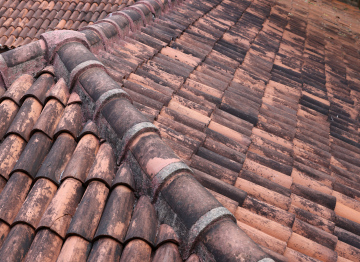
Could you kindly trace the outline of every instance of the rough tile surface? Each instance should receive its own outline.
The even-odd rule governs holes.
[[[98,19],[103,19],[109,14],[120,10],[135,2],[133,0],[123,0],[87,1],[64,0],[56,1],[49,1],[37,0],[39,1],[2,0],[0,3],[0,48],[15,48],[29,43],[38,40],[41,34],[47,31],[54,30],[77,30],[82,27],[95,23]]]
[[[119,12],[112,11],[110,16],[78,31],[39,32],[40,40],[2,54],[0,90],[0,256],[12,261],[259,261],[360,261],[360,176],[359,103],[360,99],[359,60],[360,11],[354,7],[335,1],[192,0],[180,1],[145,0]]]

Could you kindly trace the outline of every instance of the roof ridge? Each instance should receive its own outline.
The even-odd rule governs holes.
[[[237,260],[236,255],[247,258],[247,261],[259,261],[269,256],[256,244],[236,225],[234,216],[213,197],[192,175],[192,170],[165,144],[157,133],[157,128],[140,112],[133,106],[129,95],[107,73],[105,67],[94,55],[101,50],[108,50],[111,43],[124,38],[130,31],[134,32],[144,26],[151,24],[162,13],[180,4],[182,0],[144,0],[118,12],[112,13],[106,18],[98,21],[93,25],[83,28],[81,32],[69,31],[53,31],[42,34],[40,40],[0,55],[0,68],[3,89],[10,85],[20,71],[34,73],[45,66],[50,64],[54,66],[55,74],[58,79],[63,78],[70,88],[70,92],[75,90],[83,100],[89,101],[86,114],[92,117],[99,127],[101,135],[105,137],[116,147],[115,151],[120,159],[124,157],[135,162],[147,176],[138,178],[137,189],[143,194],[147,193],[158,210],[164,216],[172,216],[182,224],[177,230],[183,241],[181,246],[183,258],[187,258],[190,254],[191,249],[203,239],[210,237],[215,239],[221,235],[221,239],[228,242],[215,247],[208,243],[206,248],[215,256],[227,261]],[[142,185],[151,185],[149,190]],[[222,1],[215,1],[215,6]],[[203,201],[194,201],[199,198]]]

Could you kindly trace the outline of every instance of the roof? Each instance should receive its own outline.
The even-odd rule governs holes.
[[[59,30],[42,33],[39,40],[0,55],[0,109],[1,113],[0,176],[2,190],[0,194],[0,257],[13,261],[81,261],[256,261],[359,261],[360,249],[359,122],[359,9],[334,1],[239,1],[233,0],[177,1],[143,0],[78,31]]]
[[[41,0],[37,1],[31,0],[27,1],[13,0],[2,0],[0,3],[0,48],[15,48],[29,43],[38,40],[41,34],[47,31],[54,30],[77,30],[82,27],[91,24],[113,12],[118,11],[133,3],[133,1],[118,0],[92,1],[67,0],[45,1]]]

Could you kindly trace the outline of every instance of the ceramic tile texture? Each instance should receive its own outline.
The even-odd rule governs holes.
[[[75,261],[118,261],[121,255],[125,256],[124,261],[147,261],[153,253],[159,260],[166,261],[168,255],[181,259],[177,246],[179,240],[173,229],[167,225],[159,225],[154,207],[147,196],[135,197],[133,186],[133,177],[129,166],[121,164],[116,174],[114,154],[111,145],[103,140],[99,140],[97,126],[91,121],[82,126],[81,98],[75,93],[69,94],[67,85],[62,78],[55,83],[54,76],[47,71],[41,71],[36,80],[30,75],[25,74],[19,77],[1,97],[2,127],[8,130],[2,134],[1,152],[1,222],[2,226],[0,255],[2,261]],[[30,92],[36,88],[41,88],[42,98]]]
[[[40,32],[41,40],[1,54],[0,109],[0,256],[12,261],[258,261],[264,258],[280,261],[360,261],[360,178],[359,103],[360,99],[359,60],[360,10],[336,1],[191,0],[181,1],[144,0],[111,15],[77,32],[59,31],[51,35]]]
[[[12,48],[19,47],[39,39],[40,35],[45,32],[51,30],[77,30],[82,27],[95,23],[98,19],[102,19],[112,12],[118,11],[131,4],[135,1],[118,0],[92,1],[65,0],[55,1],[38,1],[2,0],[0,3],[0,48]]]

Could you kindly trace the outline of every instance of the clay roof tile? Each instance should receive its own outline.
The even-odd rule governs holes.
[[[46,103],[49,99],[54,98],[56,99],[65,106],[66,106],[68,100],[70,95],[68,91],[68,89],[65,82],[63,78],[62,78],[50,89],[46,95],[46,99],[45,101]],[[50,69],[51,71],[54,69]]]
[[[118,186],[111,191],[111,192],[103,213],[95,237],[96,238],[107,236],[115,239],[121,243],[123,243],[130,221],[134,203],[135,199],[133,192],[127,187],[123,186]]]
[[[52,142],[46,135],[40,132],[36,132],[30,139],[28,143],[22,153],[20,157],[13,170],[15,171],[18,170],[22,171],[29,175],[29,176],[34,177],[39,169],[42,162],[45,158],[50,149]]]
[[[73,21],[77,21],[78,17],[80,13],[79,11],[75,11],[73,12],[72,13],[70,17],[68,18]]]
[[[46,9],[47,10],[52,11],[52,10],[54,7],[56,3],[55,1],[49,1],[47,6]]]
[[[55,29],[56,26],[58,25],[59,21],[58,19],[51,19],[51,23],[49,24],[48,29],[52,30]]]
[[[76,7],[75,10],[79,12],[81,12],[82,9],[85,4],[83,2],[79,2]]]
[[[52,230],[63,238],[64,237],[69,226],[71,221],[71,217],[75,214],[77,205],[78,205],[84,192],[84,189],[81,182],[75,179],[70,178],[65,180],[61,185],[50,203],[47,208],[39,223],[39,228],[46,228]],[[67,216],[68,213],[71,216]],[[62,217],[64,219],[58,219]]]
[[[156,245],[157,247],[165,243],[170,242],[174,243],[175,244],[179,244],[179,240],[180,241],[177,235],[174,231],[172,227],[166,224],[161,224],[163,225],[160,225],[157,235],[156,241]]]
[[[109,190],[104,183],[97,181],[92,181],[88,186],[73,218],[69,227],[67,234],[75,234],[80,236],[88,240],[88,241],[92,240],[96,230],[101,217],[102,212],[105,206],[106,201]],[[89,208],[89,203],[91,203],[91,208]]]
[[[59,136],[58,135],[63,132],[66,132],[70,134],[76,139],[78,136],[82,127],[81,125],[81,121],[80,117],[81,113],[81,105],[78,103],[72,103],[66,107],[63,115],[59,122],[58,126],[56,128],[55,132],[55,136]],[[69,102],[71,102],[71,97],[70,95]]]
[[[27,74],[24,74],[15,80],[11,86],[8,89],[5,94],[3,94],[0,100],[2,101],[5,99],[10,99],[12,100],[19,105],[21,105],[20,102],[25,94],[32,85],[34,80],[32,76]]]
[[[66,23],[66,20],[63,19],[59,21],[55,28],[56,29],[63,29]]]
[[[64,30],[65,29],[67,30],[71,28],[74,22],[70,20],[68,21],[67,22],[64,26]]]
[[[0,10],[0,14],[4,14],[6,12],[7,8],[5,7],[1,7]]]
[[[16,39],[17,38],[13,35],[11,35],[7,40],[4,45],[8,46],[13,47],[13,44]]]
[[[30,248],[29,249],[28,253],[26,255],[25,260],[32,261],[36,261],[40,259],[42,259],[42,257],[53,257],[57,256],[60,251],[63,241],[59,235],[49,229],[41,229],[36,235]],[[54,250],[55,252],[52,251]]]
[[[111,145],[107,143],[103,143],[100,147],[98,153],[97,153],[95,161],[89,172],[89,174],[87,178],[86,177],[86,182],[88,182],[92,180],[99,180],[106,184],[109,188],[115,174],[114,170],[115,168],[115,161],[113,151]]]
[[[100,14],[103,10],[105,6],[105,4],[104,3],[100,3],[97,8],[96,11],[100,12]]]
[[[155,211],[148,197],[144,196],[139,199],[139,200],[136,206],[126,235],[125,242],[131,241],[132,239],[137,238],[141,239],[146,242],[153,246],[155,243],[157,220]],[[137,226],[138,221],[142,221],[146,223],[141,228]]]
[[[60,119],[64,109],[64,107],[59,101],[52,99],[54,100],[49,100],[46,104],[39,118],[34,127],[32,132],[42,131],[43,132],[51,138],[53,138],[54,133],[57,125]]]
[[[76,103],[82,104],[80,103],[82,102],[79,96],[76,92],[75,92],[71,93],[71,94],[68,101],[68,105]]]
[[[75,10],[76,5],[75,1],[74,3],[73,1],[67,9],[72,12]]]
[[[60,11],[62,6],[62,3],[58,1],[57,1],[54,7],[53,6],[53,10]]]
[[[97,3],[93,3],[90,7],[91,8],[87,11],[92,12],[94,13],[97,9],[98,7],[98,4]]]
[[[38,8],[40,9],[44,9],[42,10],[47,9],[47,7],[49,3],[46,1],[41,1],[41,2]]]
[[[20,12],[20,10],[16,10],[13,12],[12,13],[10,17],[11,18],[15,19],[19,16]]]
[[[93,244],[88,260],[89,261],[93,262],[102,260],[107,261],[120,259],[122,247],[120,243],[111,238],[100,238]],[[103,250],[105,250],[108,252],[103,252]]]
[[[7,18],[8,17],[10,17],[14,10],[12,9],[14,8],[7,8],[4,14],[2,15]]]
[[[40,29],[44,29],[43,30],[47,29],[50,23],[50,21],[51,20],[47,19],[44,21],[43,22],[40,27]]]
[[[81,11],[86,12],[88,12],[91,6],[91,4],[87,2],[87,4],[86,2]]]
[[[71,15],[71,11],[69,10],[68,9],[65,13],[65,14],[62,15],[62,19],[67,20],[69,19]]]
[[[12,23],[14,20],[13,18],[9,18],[5,21],[4,22],[2,25],[3,26],[7,28],[7,27],[12,28],[10,27]]]
[[[96,12],[90,17],[89,22],[93,22],[93,23],[97,21],[99,17],[100,13],[98,12]]]
[[[150,260],[151,256],[151,246],[146,242],[140,239],[134,239],[127,244],[124,249],[120,260],[127,261],[131,259],[140,260],[146,260],[146,261]]]
[[[76,148],[74,153],[62,175],[61,179],[63,180],[69,177],[75,178],[82,182],[84,182],[93,163],[95,159],[96,154],[99,148],[99,142],[97,138],[90,133],[86,133],[88,134],[83,135],[80,140]]]
[[[34,125],[40,115],[42,109],[42,105],[35,99],[33,98],[29,98],[24,101],[24,102],[19,111],[19,112],[13,121],[7,132],[7,134],[9,134],[13,133],[18,135],[27,141],[30,139],[30,132]]]
[[[59,261],[68,261],[72,257],[76,256],[80,259],[85,260],[87,257],[91,246],[90,242],[87,241],[80,237],[76,236],[69,236],[63,246],[58,258]]]
[[[29,11],[30,9],[34,11],[38,10],[38,9],[41,4],[40,2],[35,2],[34,4],[29,7]]]
[[[34,228],[36,228],[47,206],[51,200],[55,193],[57,189],[56,185],[50,181],[46,179],[39,179],[34,185],[30,191],[24,203],[20,209],[14,221],[17,222],[21,222],[26,223],[30,225]],[[40,209],[39,212],[30,212],[37,204]],[[44,190],[45,187],[48,190]]]
[[[8,237],[3,244],[3,254],[10,259],[15,259],[15,257],[19,257],[20,256],[13,255],[15,254],[11,251],[13,247],[18,248],[16,249],[21,250],[22,254],[20,257],[22,259],[24,258],[25,253],[28,249],[28,247],[32,244],[28,240],[33,238],[35,233],[33,228],[31,226],[24,224],[18,224],[13,227],[9,233]],[[21,239],[14,246],[13,242],[16,240],[14,239]]]
[[[46,180],[52,181],[55,185],[59,185],[60,178],[70,159],[73,152],[74,152],[76,145],[75,139],[68,133],[61,133],[57,138],[48,155],[44,161],[43,164],[36,175],[36,179],[42,178],[46,178]]]
[[[49,15],[50,11],[51,10],[46,10],[44,11],[43,11],[41,15],[38,17],[40,18],[44,20],[45,20],[48,15]]]

